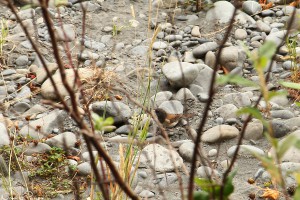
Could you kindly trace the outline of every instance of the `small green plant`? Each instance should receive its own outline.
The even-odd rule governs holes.
[[[49,153],[42,155],[38,161],[39,169],[38,169],[30,174],[31,177],[35,176],[46,177],[54,175],[58,173],[60,173],[61,167],[62,167],[66,164],[65,161],[65,155],[63,149],[56,147],[52,147]]]
[[[121,25],[121,24],[119,21],[118,23],[119,19],[118,17],[114,17],[112,20],[113,23],[112,28],[112,35],[115,36],[119,34],[123,29],[130,27],[136,28],[139,24],[139,22],[137,20],[133,19],[129,20],[127,24],[126,22],[125,25]]]
[[[1,28],[0,43],[0,58],[1,58],[0,62],[3,62],[3,48],[5,44],[7,41],[7,39],[6,39],[8,35],[8,28],[7,21],[6,21],[2,19],[1,22]]]
[[[233,183],[232,182],[234,177],[236,173],[236,172],[237,171],[233,172],[227,177],[224,188],[223,194],[220,194],[221,190],[221,184],[217,183],[217,182],[212,180],[206,179],[195,178],[195,182],[198,187],[200,187],[201,191],[198,191],[194,192],[194,200],[203,200],[220,199],[220,195],[223,195],[223,199],[226,200],[228,200],[229,196],[233,193],[234,189]]]

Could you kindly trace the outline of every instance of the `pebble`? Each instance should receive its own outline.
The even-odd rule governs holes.
[[[156,195],[152,192],[148,190],[143,190],[139,195],[140,197],[145,198],[151,198],[155,196]]]
[[[179,100],[179,101],[183,104],[188,101],[195,101],[196,99],[196,98],[188,88],[181,88],[175,95],[175,99]]]
[[[218,151],[216,150],[218,149],[211,149],[210,151],[209,149],[208,155],[209,157],[213,157],[217,156]]]
[[[258,2],[254,1],[246,1],[244,2],[243,3],[242,8],[244,12],[250,15],[253,15],[258,13],[262,11],[262,7]]]
[[[236,40],[243,40],[247,38],[247,34],[246,30],[242,29],[236,29],[235,33],[234,34]]]
[[[167,48],[167,44],[166,43],[161,41],[156,41],[158,42],[154,42],[152,47],[153,47],[154,50],[164,49]]]
[[[193,50],[193,54],[195,58],[200,58],[204,57],[207,52],[210,51],[214,51],[218,48],[218,44],[215,42],[208,42],[203,44],[202,44],[197,47],[194,49]]]
[[[262,138],[263,137],[263,133],[264,129],[262,122],[258,120],[256,120],[252,122],[249,122],[247,126],[244,134],[244,138],[248,140],[258,140]]]
[[[235,118],[237,117],[236,113],[238,110],[238,109],[235,105],[231,104],[226,104],[222,106],[221,106],[214,111],[214,114],[221,117],[225,120],[229,119],[230,118]]]
[[[219,125],[217,126],[213,126],[215,127],[211,128],[204,132],[202,136],[201,137],[201,141],[209,143],[213,143],[228,139],[231,139],[237,137],[239,133],[238,129],[232,126],[226,125]]]
[[[8,134],[7,129],[5,125],[6,124],[4,124],[0,122],[0,130],[1,134],[0,147],[4,146],[5,145],[9,145],[10,143],[10,139]]]
[[[27,56],[23,55],[19,56],[16,60],[16,65],[19,66],[26,66],[28,64],[29,60]]]
[[[179,148],[179,153],[180,155],[185,161],[192,162],[193,157],[194,147],[195,146],[193,142],[184,142]]]
[[[49,145],[49,146],[53,146],[58,147],[63,149],[67,149],[71,147],[74,147],[77,141],[76,135],[74,133],[70,132],[66,132],[62,133],[46,140],[45,143]]]
[[[206,166],[202,166],[198,168],[196,174],[197,172],[197,176],[200,178],[204,178],[206,179],[215,178],[213,177],[218,178],[220,175],[220,173],[216,170]]]

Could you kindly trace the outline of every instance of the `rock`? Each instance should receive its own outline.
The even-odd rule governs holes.
[[[151,198],[155,196],[156,195],[152,192],[148,190],[143,190],[139,195],[140,197],[148,199],[149,198]]]
[[[287,110],[272,110],[271,112],[270,110],[271,117],[274,118],[289,119],[294,117],[294,115],[291,111]]]
[[[7,131],[6,126],[3,122],[2,120],[0,123],[0,131],[1,135],[0,146],[1,147],[5,145],[9,145],[10,143],[10,139]]]
[[[236,40],[243,40],[247,38],[247,34],[246,30],[242,29],[236,29],[235,34],[234,35]]]
[[[243,67],[246,59],[246,55],[245,51],[241,48],[233,46],[229,46],[231,47],[226,47],[222,50],[220,60],[220,64],[225,67],[228,71],[231,71],[237,67]]]
[[[288,127],[285,123],[280,120],[272,120],[271,123],[272,128],[273,132],[273,135],[272,136],[276,138],[280,138],[286,135],[290,132],[292,127]]]
[[[174,61],[176,62],[171,62],[166,64],[162,67],[162,71],[164,75],[165,75],[169,82],[172,87],[179,88],[185,87],[189,85],[194,81],[197,76],[199,72],[199,70],[198,66],[190,63],[182,62],[181,63]]]
[[[176,167],[180,170],[183,165],[183,161],[182,159],[177,152],[173,150],[169,150],[158,144],[149,144],[142,150],[140,158],[140,166],[138,167],[148,167],[152,168],[156,171],[161,172],[167,172],[174,171]],[[173,165],[173,161],[175,162],[175,166]]]
[[[65,119],[67,115],[65,111],[58,110],[54,110],[44,117],[41,118],[33,121],[29,121],[29,127],[28,124],[23,127],[20,131],[20,135],[24,136],[25,137],[29,136],[35,139],[41,139],[45,137],[51,133],[54,128],[62,128],[63,126],[63,122]],[[37,127],[41,127],[38,130]]]
[[[244,156],[248,156],[253,157],[255,156],[251,153],[254,153],[259,155],[263,155],[265,154],[264,151],[254,146],[248,145],[240,145],[239,153],[237,154]],[[228,157],[232,158],[236,150],[237,146],[238,145],[235,145],[231,147],[227,150],[227,153]]]
[[[163,92],[159,92],[152,96],[151,98],[151,102],[154,108],[155,107],[159,107],[159,105],[165,101],[166,101],[170,100],[172,96],[172,92],[168,91],[161,91]]]
[[[121,102],[101,101],[97,101],[99,102],[94,102],[91,107],[92,111],[99,115],[99,116],[112,117],[114,118],[114,123],[117,124],[123,123],[128,121],[128,120],[132,115],[132,110],[125,104]]]
[[[192,52],[190,51],[186,51],[184,55],[183,61],[186,62],[191,63],[195,63],[196,62],[196,58],[194,57]]]
[[[257,30],[261,32],[270,33],[271,30],[270,26],[263,22],[264,21],[259,20],[256,22]]]
[[[213,143],[228,139],[231,139],[237,137],[239,133],[239,130],[236,128],[232,126],[226,125],[220,125],[216,126],[213,127],[204,132],[202,136],[201,137],[201,141],[209,143]]]
[[[51,146],[59,147],[60,148],[64,149],[68,149],[75,146],[77,139],[75,134],[71,132],[65,132],[61,134],[60,134],[46,140],[45,143]]]
[[[286,120],[284,120],[284,124],[289,127],[293,128],[296,127],[300,127],[300,117],[296,117]]]
[[[152,46],[154,50],[164,49],[167,48],[167,44],[164,42],[161,41],[157,41],[153,43],[153,46]]]
[[[267,2],[271,2],[275,4],[275,5],[279,5],[288,4],[294,1],[292,0],[270,0]],[[291,6],[285,6],[286,7],[282,10],[288,9],[286,8],[289,7],[295,8]]]
[[[265,41],[272,41],[278,46],[282,45],[284,41],[283,40],[286,33],[286,30],[282,30],[282,31],[275,32],[271,32],[266,38]]]
[[[246,1],[244,2],[243,3],[242,8],[244,12],[250,15],[253,15],[258,13],[262,11],[262,7],[258,2],[252,1]]]
[[[48,145],[44,143],[39,142],[38,144],[31,143],[27,146],[25,151],[24,154],[30,156],[33,154],[39,154],[49,152],[51,149],[52,148]],[[20,145],[19,148],[22,148]]]
[[[165,173],[163,177],[162,176],[162,180],[159,176],[159,186],[163,187],[161,188],[166,188],[170,186],[170,184],[176,183],[176,182],[178,179],[178,177],[176,173]]]
[[[200,178],[208,179],[213,178],[218,178],[220,175],[220,173],[216,170],[206,166],[202,166],[198,168],[196,174],[197,172],[197,176]]]
[[[286,152],[281,159],[282,162],[291,162],[300,163],[300,158],[299,156],[300,150],[293,146],[290,146],[288,150]],[[300,130],[298,130],[294,132],[289,135],[294,135],[299,141],[300,137]],[[275,152],[273,148],[271,148],[269,152],[269,153],[274,159],[275,153]],[[285,141],[288,136],[279,141],[279,144],[281,144]]]
[[[213,69],[215,65],[216,61],[216,57],[215,55],[212,51],[208,51],[205,56],[205,64]]]
[[[194,26],[191,32],[191,35],[194,37],[199,37],[200,39],[201,35],[200,31],[199,26]]]
[[[31,8],[23,10],[20,10],[18,13],[19,18],[23,21],[24,20],[33,18],[35,15],[35,10]],[[11,15],[10,19],[15,20],[16,20],[16,19],[15,15]]]
[[[49,78],[42,84],[41,91],[42,96],[46,99],[50,99],[54,100],[58,98],[56,92],[53,87]],[[52,77],[59,92],[63,98],[67,96],[69,96],[69,94],[64,86],[61,78],[60,71],[57,71]],[[86,80],[93,77],[95,72],[93,69],[89,68],[80,68],[79,67],[78,72],[80,79],[81,80],[85,79]],[[67,79],[66,79],[71,88],[77,88],[76,85],[78,84],[74,84],[75,75],[73,69],[66,69],[65,72]]]
[[[287,97],[288,96],[278,95],[273,97],[270,99],[271,104],[272,103],[274,103],[278,105],[283,107],[288,105],[289,103],[289,101]]]
[[[173,42],[178,40],[182,40],[184,38],[180,35],[168,35],[164,37],[164,41],[165,40],[169,42]],[[162,31],[161,33],[163,33]]]
[[[124,125],[120,127],[115,130],[115,133],[120,135],[123,134],[129,135],[127,134],[133,133],[134,130],[132,125]]]
[[[224,104],[233,104],[237,107],[239,108],[241,107],[250,106],[251,104],[251,99],[253,96],[253,94],[250,90],[249,92],[239,93],[231,93],[224,95],[223,100]]]
[[[235,118],[237,117],[236,113],[238,110],[238,109],[235,105],[231,104],[226,104],[216,109],[214,112],[216,115],[221,117],[225,120],[231,118]]]
[[[82,163],[77,166],[78,174],[83,176],[90,175],[92,171],[91,165],[87,162],[84,162]]]
[[[186,103],[188,101],[195,101],[196,99],[196,98],[188,88],[182,88],[176,93],[175,98],[175,99],[179,100],[182,104]]]
[[[30,109],[23,113],[23,116],[29,116],[36,115],[40,113],[43,113],[47,111],[47,108],[44,107],[38,104],[34,104],[36,105],[33,105]],[[34,118],[33,116],[32,118]]]
[[[75,30],[75,26],[71,24],[63,24],[62,28],[61,26],[55,26],[54,28],[56,36],[56,39],[59,41],[71,42],[71,41],[75,40],[76,36]]]
[[[200,102],[205,103],[209,100],[209,95],[205,93],[201,92],[202,93],[198,93],[197,96]]]
[[[36,75],[36,79],[37,77],[36,81],[41,84],[46,80],[47,76],[47,75],[46,71],[44,67],[40,67],[42,68],[39,68],[35,71]],[[58,69],[58,65],[55,63],[47,63],[47,69],[49,70],[50,74],[52,74]]]
[[[245,131],[244,135],[244,139],[251,140],[257,140],[263,137],[263,125],[261,121],[257,120],[256,120],[252,122],[249,122]]]
[[[200,45],[194,49],[193,50],[193,54],[195,58],[201,58],[205,56],[205,54],[209,51],[214,51],[220,46],[215,42],[207,42],[205,43]]]
[[[217,149],[211,149],[208,153],[208,154],[209,157],[213,157],[217,156],[218,152]]]
[[[185,161],[192,162],[194,150],[194,146],[195,146],[193,142],[184,142],[179,148],[179,153],[180,155]]]
[[[224,1],[218,1],[213,4],[213,6],[208,11],[206,14],[206,20],[209,21],[217,21],[220,23],[226,23],[230,22],[231,19],[234,11],[234,7],[230,2]]]
[[[208,66],[204,64],[198,64],[199,71],[198,75],[194,81],[193,84],[201,86],[203,88],[203,92],[207,92],[206,93],[209,91],[211,79],[213,74],[213,70]],[[220,76],[218,75],[215,77],[217,78]]]
[[[22,114],[26,111],[30,109],[31,106],[27,103],[25,102],[16,102],[18,103],[14,104],[13,109],[15,112],[22,113]]]
[[[142,57],[147,56],[148,51],[149,47],[147,46],[137,46],[133,48],[129,51],[130,53],[131,54],[135,56]]]
[[[84,46],[88,48],[99,52],[103,50],[105,48],[105,44],[100,42],[90,40],[86,40],[84,43]]]
[[[16,60],[16,65],[19,66],[27,66],[27,65],[29,61],[28,57],[24,55],[19,56]]]

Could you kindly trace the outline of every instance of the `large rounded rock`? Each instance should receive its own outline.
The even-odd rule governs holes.
[[[41,91],[42,96],[46,99],[50,99],[54,100],[57,99],[57,94],[53,87],[51,82],[49,78],[42,84]],[[60,71],[57,71],[52,77],[58,90],[62,97],[70,96],[63,84],[63,80],[62,82]],[[94,71],[93,69],[85,68],[81,68],[77,70],[80,78],[80,80],[92,78],[94,75]],[[69,84],[71,88],[77,88],[75,83],[74,85],[74,81],[75,77],[74,70],[72,69],[67,69],[66,71],[65,69],[66,76],[66,80],[68,84]]]
[[[176,151],[172,150],[169,150],[162,146],[158,144],[152,144],[148,145],[142,150],[140,160],[140,166],[138,167],[148,167],[155,170],[155,171],[162,172],[168,172],[173,171],[176,169],[174,168],[180,169],[183,165],[183,160]],[[174,160],[174,165],[173,163]]]
[[[227,125],[218,125],[205,131],[202,136],[201,139],[203,142],[212,143],[221,141],[227,139],[231,139],[237,137],[239,133],[239,130],[235,127]]]
[[[214,72],[213,73],[213,69],[208,66],[204,64],[198,64],[199,71],[198,75],[194,81],[193,84],[200,86],[203,88],[203,92],[207,92],[209,91],[211,79]],[[220,76],[217,74],[216,78],[218,78]]]
[[[242,6],[243,9],[245,13],[250,14],[248,15],[253,15],[258,13],[262,11],[262,6],[258,3],[255,1],[245,1]]]
[[[76,142],[77,142],[76,135],[74,133],[70,132],[64,132],[64,133],[57,135],[51,138],[46,140],[45,143],[51,146],[59,147],[60,148],[67,149],[75,146]]]
[[[226,104],[216,109],[214,112],[216,114],[223,118],[225,120],[229,119],[230,118],[235,118],[237,117],[236,113],[238,110],[238,109],[235,105],[231,104]]]
[[[234,7],[230,2],[226,1],[218,1],[216,2],[215,2],[210,10],[209,9],[206,15],[206,20],[211,21],[216,21],[220,23],[229,23],[233,15],[234,9]]]
[[[179,63],[179,62],[174,61],[166,64],[162,67],[162,71],[164,75],[165,75],[169,82],[172,87],[179,88],[185,87],[189,85],[194,81],[197,76],[199,72],[199,70],[198,66],[190,63],[184,62]]]
[[[10,141],[9,135],[8,135],[6,127],[3,123],[0,123],[0,135],[1,133],[0,147],[4,146],[5,145],[9,145]]]
[[[112,117],[114,118],[114,123],[118,124],[120,123],[127,122],[128,120],[132,115],[132,111],[129,107],[129,106],[121,102],[102,101],[98,101],[100,102],[94,102],[92,105],[92,111],[99,115],[99,116]]]
[[[231,71],[237,67],[243,67],[246,59],[246,55],[245,51],[241,48],[233,46],[229,46],[231,47],[227,47],[222,50],[220,60],[220,64],[225,67],[228,71]]]

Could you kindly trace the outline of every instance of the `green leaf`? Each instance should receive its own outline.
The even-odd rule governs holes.
[[[297,139],[297,140],[294,145],[296,148],[300,149],[300,139]]]
[[[194,200],[209,200],[209,193],[208,193],[204,191],[196,191],[198,192],[194,192],[193,199]]]
[[[278,82],[285,87],[291,88],[294,89],[300,90],[300,83],[286,82]]]
[[[276,96],[286,96],[287,94],[287,92],[285,91],[269,91],[268,94],[268,100],[269,100]]]
[[[237,115],[241,115],[246,114],[253,115],[251,116],[262,121],[264,121],[264,119],[259,110],[255,108],[251,107],[244,107],[242,108],[237,111]]]
[[[210,180],[209,179],[195,178],[194,180],[197,186],[198,186],[203,190],[209,192],[211,192],[212,191],[212,187],[214,187],[214,183]]]
[[[300,102],[293,102],[299,107],[300,107]]]
[[[225,183],[224,190],[225,199],[228,199],[226,198],[230,196],[229,195],[233,193],[234,189],[233,182],[232,184],[233,179],[237,172],[236,170],[230,174],[227,178]]]
[[[294,195],[293,199],[295,200],[299,200],[300,198],[300,186],[298,186]]]
[[[106,118],[103,125],[105,126],[108,125],[112,125],[114,122],[114,118],[113,117],[109,117],[107,118]]]
[[[279,159],[281,159],[290,147],[291,148],[297,141],[297,137],[294,135],[291,134],[289,135],[280,143],[279,144],[278,149],[277,147],[277,152]]]
[[[230,74],[222,76],[217,79],[217,83],[223,85],[227,83],[231,83],[243,86],[252,86],[256,87],[258,86],[257,83],[253,82],[238,75],[233,75]]]
[[[275,54],[276,50],[276,44],[272,41],[266,41],[258,50],[258,55],[259,57],[263,57],[269,59],[271,59],[274,54]]]

